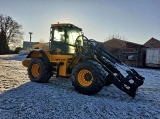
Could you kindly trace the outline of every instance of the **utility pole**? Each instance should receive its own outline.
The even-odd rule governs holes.
[[[31,35],[34,33],[30,32],[29,31],[30,37],[30,49],[31,47],[31,37],[32,39]]]

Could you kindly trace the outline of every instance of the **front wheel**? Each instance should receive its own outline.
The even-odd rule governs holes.
[[[92,95],[99,92],[104,86],[106,82],[106,73],[102,66],[98,63],[94,61],[90,60],[86,60],[88,61],[84,61],[80,63],[78,63],[72,71],[71,77],[72,83],[73,87],[74,85],[75,90],[76,90],[80,93],[90,95]]]
[[[31,81],[35,82],[44,83],[48,82],[51,77],[53,74],[52,72],[45,63],[43,59],[41,58],[32,58],[29,64],[28,69],[28,74]]]

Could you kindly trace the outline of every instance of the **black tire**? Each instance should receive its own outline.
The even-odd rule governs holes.
[[[105,86],[108,86],[112,84],[108,79],[111,78],[109,74],[107,77],[106,75],[106,81]]]
[[[92,95],[98,93],[104,86],[106,82],[106,73],[102,66],[98,63],[94,61],[90,60],[86,61],[84,61],[80,63],[78,63],[72,71],[71,75],[72,85],[74,86],[75,90],[76,90],[80,93],[88,95]],[[84,81],[81,81],[82,80]]]
[[[35,82],[44,83],[48,82],[52,75],[53,75],[52,70],[49,69],[48,66],[47,67],[43,59],[41,58],[32,58],[29,64],[28,69],[28,74],[31,81]]]

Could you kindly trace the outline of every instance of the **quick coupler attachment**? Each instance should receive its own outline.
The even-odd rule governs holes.
[[[138,89],[138,87],[142,85],[144,81],[145,78],[141,76],[133,69],[130,70],[126,72],[129,74],[125,77],[127,78],[124,78],[124,87],[125,87],[124,91],[130,96],[134,98]]]

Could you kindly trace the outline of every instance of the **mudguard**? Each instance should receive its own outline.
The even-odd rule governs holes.
[[[48,67],[50,65],[50,61],[48,57],[44,51],[39,49],[35,49],[33,50],[27,55],[26,59],[22,61],[23,66],[29,67],[28,66],[29,63],[32,57],[33,59],[35,57],[36,58],[40,57],[38,58],[43,58],[43,59]]]

